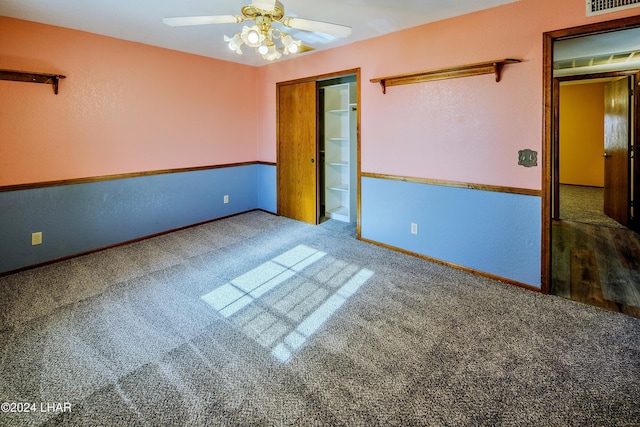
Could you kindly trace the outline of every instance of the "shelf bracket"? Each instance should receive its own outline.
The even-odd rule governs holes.
[[[496,82],[500,82],[501,74],[503,63],[496,62],[495,61],[493,65],[494,69],[495,79]]]
[[[51,78],[54,91],[54,94],[57,95],[59,91],[59,83],[60,77],[58,76],[52,76]]]
[[[386,81],[385,79],[381,79],[379,82],[382,88],[382,93],[385,94],[386,94]]]
[[[59,93],[59,80],[67,77],[59,74],[42,73],[32,72],[0,69],[0,80],[16,81],[38,83],[51,84],[56,95]]]

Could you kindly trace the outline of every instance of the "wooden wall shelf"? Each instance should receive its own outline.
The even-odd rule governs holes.
[[[418,83],[429,81],[455,78],[472,76],[486,74],[495,74],[496,83],[500,81],[501,72],[503,65],[522,62],[521,60],[508,58],[499,60],[483,62],[433,70],[376,78],[369,80],[373,83],[380,83],[383,93],[386,93],[386,87]]]
[[[0,80],[4,80],[39,83],[49,84],[53,85],[54,93],[58,95],[59,80],[67,77],[59,74],[52,74],[31,72],[0,69]]]

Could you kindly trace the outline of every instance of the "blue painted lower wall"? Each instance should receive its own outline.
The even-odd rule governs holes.
[[[276,212],[276,169],[274,165],[252,164],[216,169],[164,174],[16,191],[0,192],[0,273],[11,271],[218,218],[255,209]],[[537,197],[364,177],[361,181],[361,237],[366,239],[535,287],[540,287],[541,198]],[[31,232],[43,231],[43,245],[31,246]],[[418,223],[418,235],[411,234],[410,223]],[[229,195],[229,204],[223,204],[223,195]]]
[[[269,165],[259,164],[257,170],[258,178],[258,208],[270,212],[277,213],[277,203],[276,184],[277,180],[276,173],[276,165]]]
[[[361,234],[362,238],[391,246],[538,288],[541,286],[541,197],[451,187],[376,178],[363,177],[361,181]],[[411,223],[418,223],[418,235],[411,234]]]
[[[19,269],[155,234],[254,209],[275,212],[275,166],[259,164],[246,165],[205,170],[182,172],[15,191],[0,192],[0,273]],[[31,246],[31,232],[43,231],[43,245]],[[229,195],[229,204],[223,204],[223,195]]]

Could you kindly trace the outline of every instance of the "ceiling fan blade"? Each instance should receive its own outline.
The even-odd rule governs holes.
[[[298,52],[297,52],[298,54],[307,52],[315,50],[316,49],[310,46],[305,45],[301,45],[299,48]]]
[[[352,31],[351,27],[342,25],[329,23],[294,17],[286,17],[281,20],[282,24],[288,27],[305,31],[324,33],[338,37],[347,37],[351,35]]]
[[[237,15],[219,15],[215,16],[202,16],[180,17],[171,17],[162,19],[163,23],[170,26],[181,26],[202,25],[213,24],[236,23],[244,21],[244,17]]]
[[[271,11],[274,10],[276,4],[276,0],[253,0],[252,2],[253,6],[259,9],[267,11]]]

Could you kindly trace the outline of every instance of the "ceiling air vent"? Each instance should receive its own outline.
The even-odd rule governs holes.
[[[597,15],[636,7],[640,7],[640,0],[586,0],[586,15],[589,16]]]

